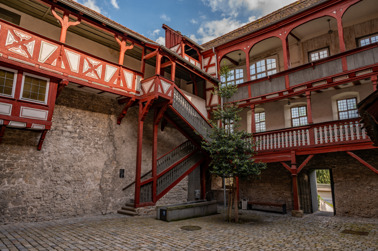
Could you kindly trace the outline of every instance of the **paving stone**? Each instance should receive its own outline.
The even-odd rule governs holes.
[[[312,215],[306,215],[302,218],[295,218],[288,215],[281,215],[251,211],[242,211],[240,217],[243,222],[238,224],[225,222],[224,214],[173,222],[166,222],[157,220],[150,216],[138,217],[131,217],[120,215],[104,215],[34,223],[20,223],[5,225],[0,225],[0,250],[139,250],[280,250],[378,250],[378,219],[331,217]],[[340,233],[344,230],[367,231],[369,235],[361,235]],[[200,226],[201,230],[191,231],[185,231],[180,228],[184,226]]]

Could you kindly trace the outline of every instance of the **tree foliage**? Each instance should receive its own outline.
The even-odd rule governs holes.
[[[327,169],[318,169],[320,170],[316,170],[316,173],[317,183],[324,184],[330,184],[330,171]]]
[[[211,158],[210,167],[210,172],[224,178],[232,178],[232,184],[229,191],[228,216],[228,220],[231,220],[231,210],[233,205],[235,210],[235,221],[238,221],[236,179],[243,178],[261,174],[261,169],[267,168],[265,163],[258,163],[254,161],[253,156],[255,155],[253,138],[251,134],[244,131],[240,130],[240,123],[241,117],[239,116],[240,108],[233,104],[223,104],[223,101],[213,113],[213,118],[212,122],[213,127],[209,134],[210,140],[201,142],[203,147],[209,152]],[[237,90],[236,85],[229,85],[221,83],[215,90],[215,93],[223,99],[225,98],[229,99]],[[222,67],[220,73],[226,81],[230,76],[230,72],[227,67]]]

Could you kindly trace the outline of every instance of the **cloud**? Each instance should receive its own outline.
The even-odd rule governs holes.
[[[111,0],[111,3],[114,8],[119,9],[119,4],[118,6],[117,0]]]
[[[194,19],[192,19],[189,21],[193,24],[198,24],[198,21]]]
[[[151,36],[155,36],[159,35],[159,34],[161,30],[159,29],[155,29],[154,31],[150,33]]]
[[[159,38],[155,40],[156,42],[162,45],[165,45],[165,38],[161,36]]]
[[[215,20],[204,22],[200,25],[200,27],[197,31],[198,35],[201,37],[196,40],[202,43],[204,43],[216,38],[226,33],[245,25],[245,23],[240,22],[237,20],[230,17],[227,18],[224,18],[219,20]]]
[[[297,0],[288,0],[284,1],[280,0],[202,0],[203,3],[211,8],[211,11],[214,12],[218,11],[222,13],[222,15],[227,16],[237,17],[241,12],[255,11],[262,15],[268,14],[284,6],[296,1]]]
[[[101,8],[97,5],[96,0],[84,0],[82,1],[74,0],[81,4],[99,13],[101,13]]]
[[[168,22],[171,21],[171,18],[166,15],[167,14],[162,14],[160,17],[161,19]]]

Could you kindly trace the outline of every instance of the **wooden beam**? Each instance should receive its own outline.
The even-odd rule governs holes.
[[[172,61],[167,61],[169,62],[166,62],[162,64],[161,63],[161,68],[165,68],[171,66],[172,65]]]
[[[239,66],[239,62],[238,62],[234,60],[228,56],[227,55],[223,57],[228,60],[233,64],[236,66]]]
[[[156,49],[156,50],[144,56],[143,59],[146,60],[151,58],[157,55],[158,53],[158,49]]]
[[[362,164],[367,167],[371,170],[377,174],[378,174],[378,169],[375,168],[371,165],[355,154],[353,152],[347,151],[347,155],[348,154],[352,157],[354,158]]]
[[[43,130],[38,144],[37,149],[39,152],[42,148],[42,147],[46,134],[48,130]]]
[[[6,126],[4,125],[2,125],[0,129],[0,143],[1,143],[5,132]]]
[[[298,173],[303,169],[306,164],[307,166],[307,163],[315,156],[313,155],[309,155],[302,164],[298,167],[297,172]]]
[[[297,42],[300,42],[302,40],[300,38],[296,36],[293,32],[290,32],[289,35],[293,37],[293,38],[297,40]]]
[[[117,122],[118,125],[120,125],[122,120],[126,115],[129,108],[134,104],[135,100],[135,98],[128,98],[128,100],[122,111],[118,117]]]

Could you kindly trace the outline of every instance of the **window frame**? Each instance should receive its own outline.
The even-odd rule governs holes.
[[[360,117],[358,113],[357,104],[358,104],[357,97],[345,97],[347,98],[336,99],[336,104],[338,120],[346,120],[351,119],[358,118]],[[356,108],[354,109],[348,110],[348,109],[345,111],[340,111],[339,108],[338,102],[342,100],[350,100],[348,99],[353,99],[355,100]],[[356,110],[357,112],[357,116],[352,118],[350,116],[349,118],[349,114],[348,111],[352,111],[350,110]],[[340,118],[340,112],[347,112],[348,115],[348,118]]]
[[[15,96],[15,91],[17,82],[18,72],[17,70],[12,69],[5,67],[0,66],[0,69],[6,71],[13,72],[14,74],[13,84],[12,89],[12,93],[11,95],[0,93],[0,96],[3,97],[14,98]]]
[[[22,81],[20,93],[20,100],[26,101],[39,104],[47,105],[48,103],[49,94],[50,86],[50,79],[45,77],[24,72],[22,77]],[[23,97],[24,84],[25,80],[25,76],[27,76],[39,79],[44,80],[47,82],[46,87],[45,99],[44,101],[40,101]]]
[[[257,60],[251,62],[248,69],[250,73],[250,80],[256,80],[260,79],[277,74],[278,72],[279,74],[279,63],[277,55],[273,55],[275,56],[268,56],[268,57]],[[275,72],[276,73],[270,74],[267,73],[271,71],[274,69],[267,69],[267,60],[269,60],[270,59],[274,59],[276,67],[274,68]],[[266,71],[257,73],[257,63],[263,61],[265,62],[265,70]],[[254,64],[255,66],[255,74],[252,74],[251,72],[251,68]],[[261,73],[266,73],[266,75],[262,77],[257,77],[258,74],[263,74]],[[252,77],[256,76],[255,77],[255,78]]]
[[[356,43],[358,48],[366,46],[372,44],[371,41],[371,37],[376,36],[378,36],[378,33],[373,33],[371,34],[357,38],[356,39]],[[364,39],[367,39],[365,38],[369,38],[369,44],[364,45],[360,45],[360,41]],[[374,43],[377,43],[378,41],[376,42]]]
[[[290,117],[291,127],[296,127],[305,126],[309,124],[308,121],[307,105],[294,105],[296,106],[291,106],[289,112],[290,110]],[[306,117],[306,124],[301,124],[301,123],[298,125],[293,125],[293,119],[299,119],[299,123],[301,121],[300,118],[302,117]],[[292,109],[294,108],[298,108],[298,114],[299,116],[297,118],[293,118]],[[301,107],[305,107],[305,116],[300,116],[299,114],[299,108]]]
[[[326,47],[325,47],[314,50],[308,52],[308,62],[315,62],[323,59],[326,58],[330,57],[330,51],[328,46]],[[320,58],[316,60],[312,60],[311,58],[311,54],[315,53],[319,53],[319,52],[323,51],[326,50],[327,52],[327,56],[322,58],[318,57]]]
[[[254,123],[255,121],[255,132],[258,133],[266,132],[266,116],[265,111],[258,111],[260,112],[255,112]],[[264,113],[264,120],[262,121],[260,120],[260,115],[257,114],[262,114],[260,113]],[[261,126],[257,127],[262,123],[264,123],[264,128],[263,130],[259,130],[257,129],[262,127]],[[258,115],[259,117],[259,122],[256,121],[256,115]]]
[[[235,82],[232,84],[236,85],[239,85],[244,83],[245,82],[244,79],[244,68],[242,67],[236,67],[238,68],[234,68],[230,69],[230,74],[232,71],[232,79],[227,81],[226,82],[226,78],[224,82],[223,83],[222,78],[223,77],[222,75],[220,79],[223,85],[228,85],[232,83],[230,82]],[[243,72],[242,77],[240,78],[236,78],[236,70],[242,70]],[[235,83],[239,80],[243,81],[239,83]],[[230,79],[230,77],[227,78]]]

